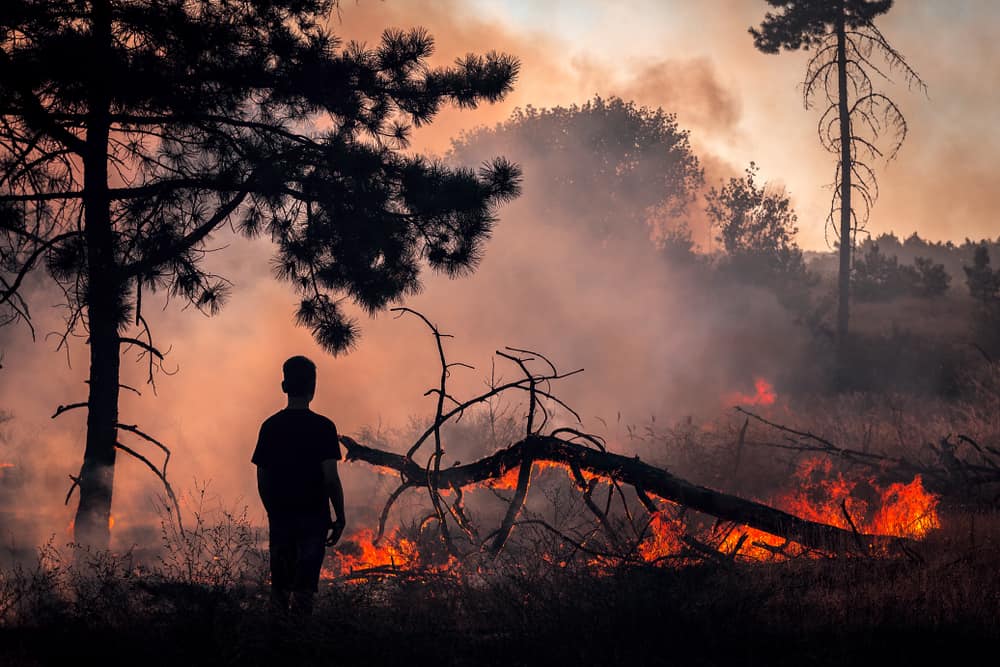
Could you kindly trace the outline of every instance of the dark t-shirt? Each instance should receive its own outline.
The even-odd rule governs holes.
[[[330,459],[338,460],[342,458],[337,430],[333,421],[308,409],[284,409],[265,420],[260,428],[258,440],[251,461],[266,472],[272,492],[271,505],[268,509],[269,514],[280,513],[308,514],[329,518],[329,506],[324,484],[321,462]]]

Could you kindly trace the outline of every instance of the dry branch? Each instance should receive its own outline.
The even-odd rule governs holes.
[[[973,439],[961,434],[956,437],[959,444],[953,443],[951,434],[942,438],[938,446],[927,444],[935,456],[935,462],[930,464],[899,457],[839,446],[824,437],[775,422],[737,406],[737,411],[777,431],[788,435],[787,441],[782,443],[746,443],[756,445],[814,454],[823,454],[853,464],[864,466],[877,471],[883,477],[895,479],[910,479],[919,474],[930,489],[939,494],[959,497],[967,496],[979,488],[1000,483],[1000,455],[978,445]],[[974,449],[982,463],[976,463],[958,455],[958,448],[961,443],[967,444]]]
[[[546,461],[564,465],[639,488],[645,492],[697,511],[776,535],[809,548],[829,553],[859,554],[859,537],[867,550],[894,549],[905,539],[878,535],[856,535],[850,530],[806,520],[769,506],[694,484],[633,457],[597,450],[555,437],[534,435],[477,461],[441,470],[435,481],[439,488],[460,488],[498,479],[514,468],[521,467],[518,490],[526,477],[522,466],[527,462]],[[420,484],[427,474],[421,466],[401,455],[366,446],[349,437],[341,436],[348,458],[398,472],[403,480]],[[499,533],[493,545],[502,547]],[[519,506],[515,497],[511,510]]]

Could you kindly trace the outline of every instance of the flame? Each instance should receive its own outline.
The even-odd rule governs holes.
[[[939,498],[925,489],[919,474],[909,483],[896,482],[884,488],[873,478],[848,479],[841,472],[833,473],[831,460],[815,458],[804,461],[794,475],[795,485],[793,489],[775,498],[771,504],[807,520],[825,523],[849,530],[853,527],[862,533],[883,535],[921,540],[940,525],[938,511]],[[748,534],[740,553],[742,557],[760,560],[774,558],[776,554],[765,547],[789,548],[792,556],[803,552],[800,546],[787,544],[784,539],[757,530],[744,527],[729,534],[719,547],[720,551],[731,553],[743,533]]]
[[[321,571],[321,579],[333,579],[349,575],[355,572],[383,568],[395,571],[403,571],[419,569],[435,572],[446,572],[458,563],[453,555],[442,561],[435,562],[433,558],[422,552],[414,540],[400,535],[398,529],[386,535],[376,545],[376,531],[366,528],[345,539],[339,544]]]
[[[754,394],[746,394],[739,392],[728,394],[724,398],[724,403],[731,405],[744,405],[767,406],[774,405],[777,399],[777,394],[772,384],[763,378],[759,377],[754,379]]]
[[[842,473],[832,474],[832,462],[828,459],[821,460],[813,459],[803,463],[794,477],[799,483],[795,490],[778,500],[780,506],[807,519],[824,522],[844,528],[851,528],[844,514],[845,506],[856,528],[862,532],[917,539],[922,539],[932,530],[940,526],[937,510],[939,499],[925,490],[919,474],[908,484],[894,483],[884,489],[872,478],[849,481]]]
[[[681,537],[685,533],[685,528],[681,520],[668,515],[665,511],[661,510],[652,515],[649,524],[650,536],[639,545],[638,551],[643,560],[647,562],[655,562],[677,554],[681,552],[683,545]]]
[[[508,490],[512,491],[516,489],[519,472],[519,467],[515,466],[505,471],[503,475],[485,482],[486,486],[498,490]],[[533,462],[533,474],[536,475],[548,470],[554,469],[563,471],[572,481],[573,477],[571,469],[566,465],[560,462],[556,462],[540,460]],[[598,476],[581,470],[582,477],[588,483],[593,479]]]
[[[829,524],[848,530],[853,528],[862,533],[900,537],[921,540],[941,525],[937,510],[940,499],[926,490],[919,475],[908,483],[897,482],[883,487],[873,478],[848,479],[840,472],[834,473],[830,459],[817,458],[804,461],[793,477],[793,488],[773,498],[768,504],[808,520]],[[765,532],[744,526],[734,528],[720,540],[708,531],[690,533],[685,523],[659,511],[650,520],[650,534],[638,548],[639,554],[646,562],[658,562],[667,557],[681,554],[684,546],[682,536],[688,533],[705,544],[718,543],[715,548],[721,553],[759,561],[802,555],[806,550],[802,546]]]
[[[115,518],[113,514],[110,514],[109,517],[108,522],[108,526],[109,530],[113,529],[113,528],[115,524]]]
[[[939,498],[925,490],[920,475],[908,483],[896,482],[883,487],[872,477],[849,478],[835,469],[831,460],[823,457],[803,461],[791,479],[791,488],[771,498],[767,504],[806,519],[850,530],[852,526],[861,533],[921,539],[940,526],[937,510]],[[643,539],[635,551],[644,562],[659,565],[669,562],[678,563],[691,545],[691,538],[727,556],[756,561],[776,560],[803,555],[819,557],[817,553],[777,536],[745,526],[737,526],[721,537],[713,528],[692,528],[674,503],[666,502],[663,508],[651,515]],[[352,574],[414,571],[458,574],[458,560],[431,545],[404,535],[397,528],[376,544],[374,529],[362,529],[342,542],[328,559],[322,571],[323,579],[350,578]],[[512,491],[516,486],[518,470],[516,466],[483,485]],[[539,473],[556,467],[572,478],[571,470],[564,464],[539,461],[533,463]],[[587,562],[597,571],[607,571],[614,560],[596,556]],[[566,564],[547,554],[539,555],[558,566]],[[584,473],[588,482],[596,476]]]
[[[0,469],[7,469],[16,467],[14,463],[2,462],[0,462]]]

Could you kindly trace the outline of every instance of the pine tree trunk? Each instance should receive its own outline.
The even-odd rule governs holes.
[[[98,292],[99,286],[108,282],[100,279],[92,269],[92,293],[88,299],[88,318],[90,322],[90,345],[91,357],[86,446],[79,481],[79,503],[75,520],[75,539],[78,543],[107,549],[110,539],[110,520],[116,454],[115,445],[117,438],[119,377],[119,347],[115,322],[114,303],[110,303]]]
[[[110,541],[110,520],[117,435],[120,358],[119,353],[118,324],[121,316],[120,286],[111,219],[108,185],[108,145],[110,122],[107,70],[100,62],[106,58],[111,41],[110,11],[106,0],[93,2],[93,31],[95,59],[88,103],[86,145],[84,160],[84,215],[87,258],[86,320],[91,348],[86,446],[79,481],[79,504],[74,523],[74,538],[78,543],[106,549]]]
[[[851,141],[852,131],[848,99],[847,63],[845,21],[842,7],[842,12],[836,27],[837,33],[838,106],[840,129],[840,202],[838,304],[836,338],[837,371],[838,377],[842,379],[845,373],[849,318],[850,280],[852,253],[853,248],[851,195],[852,191],[852,164]]]

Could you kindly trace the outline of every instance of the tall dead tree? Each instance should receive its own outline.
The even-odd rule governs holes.
[[[863,230],[878,194],[873,162],[881,158],[891,160],[898,152],[907,134],[907,123],[897,104],[873,85],[872,75],[888,81],[891,72],[899,72],[908,86],[927,90],[924,82],[874,24],[874,19],[890,10],[893,0],[766,0],[769,5],[781,10],[778,14],[767,13],[759,28],[750,28],[756,48],[765,53],[775,54],[782,50],[813,50],[803,82],[803,100],[807,109],[818,102],[824,108],[817,126],[822,147],[838,157],[827,225],[839,244],[838,305],[836,329],[838,369],[843,369],[843,355],[848,334],[852,253],[857,233]],[[879,148],[880,141],[888,135],[889,147]],[[879,56],[885,63],[881,68],[875,60]]]
[[[73,485],[80,490],[74,533],[79,543],[107,546],[116,453],[139,454],[119,441],[122,429],[159,446],[136,427],[119,423],[120,355],[129,346],[146,352],[151,368],[163,356],[143,315],[144,294],[167,293],[212,315],[223,303],[231,285],[201,264],[212,236],[228,230],[250,237],[267,234],[278,248],[272,268],[301,298],[296,317],[326,349],[338,353],[353,344],[357,326],[344,314],[342,302],[349,298],[371,313],[418,289],[423,265],[455,275],[474,268],[495,220],[496,207],[519,192],[519,169],[500,158],[478,170],[455,169],[404,151],[411,126],[430,122],[444,103],[467,108],[504,98],[516,77],[519,63],[506,54],[467,55],[450,67],[430,68],[433,40],[423,29],[386,31],[377,45],[343,44],[326,28],[334,0],[3,0],[0,25],[0,321],[30,321],[25,279],[39,268],[39,282],[61,297],[67,313],[65,336],[84,330],[90,350],[88,399],[60,407],[56,414],[79,408],[88,410],[83,466]]]

